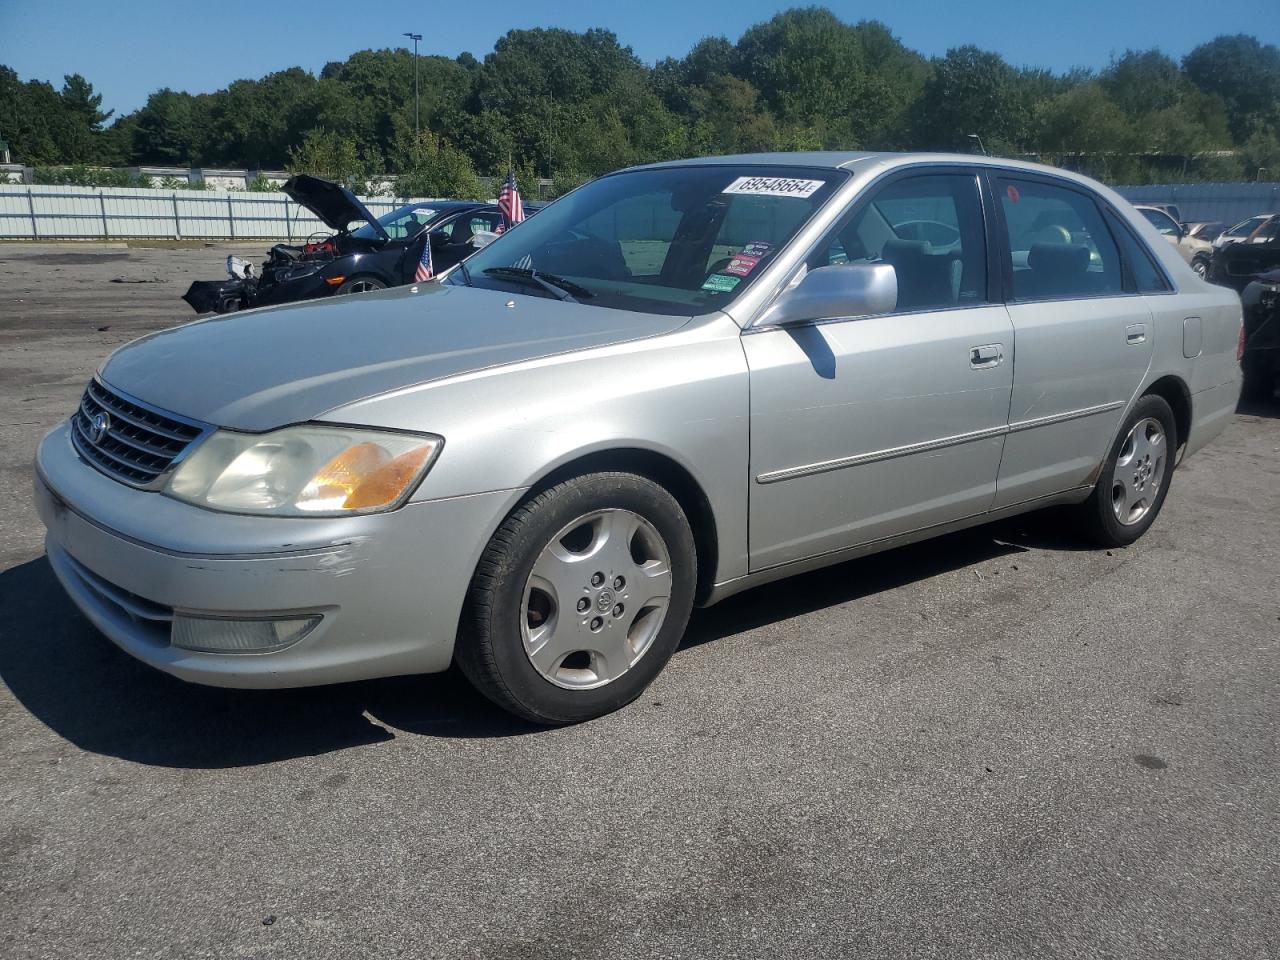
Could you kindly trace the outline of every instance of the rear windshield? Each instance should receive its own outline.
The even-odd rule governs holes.
[[[449,282],[536,296],[555,296],[553,292],[511,274],[512,270],[568,281],[560,287],[580,301],[611,308],[688,316],[721,308],[745,290],[848,176],[838,169],[709,165],[633,171],[603,177],[562,198],[465,261],[466,270],[451,273]]]

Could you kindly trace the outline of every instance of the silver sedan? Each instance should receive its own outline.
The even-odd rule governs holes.
[[[1141,215],[1114,193],[1083,177],[1036,165],[967,156],[821,153],[714,158],[633,168],[592,181],[504,235],[435,283],[199,321],[128,344],[104,363],[73,414],[43,440],[34,481],[51,564],[75,603],[118,646],[155,667],[196,683],[280,688],[442,670],[455,660],[479,689],[505,708],[539,723],[592,719],[635,699],[675,652],[692,609],[767,581],[1013,514],[1066,504],[1094,544],[1132,543],[1157,519],[1178,462],[1220,432],[1238,401],[1241,306],[1234,292],[1204,283]]]

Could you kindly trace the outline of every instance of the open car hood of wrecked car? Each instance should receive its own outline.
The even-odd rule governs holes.
[[[301,173],[289,179],[282,187],[282,191],[293,200],[313,213],[326,225],[337,232],[345,231],[351,222],[361,220],[369,224],[379,237],[385,240],[390,237],[373,215],[350,190],[336,183]]]

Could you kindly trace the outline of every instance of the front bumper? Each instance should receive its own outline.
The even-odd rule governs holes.
[[[76,455],[65,423],[50,433],[41,444],[36,459],[35,502],[45,528],[49,562],[71,598],[90,621],[121,648],[144,662],[186,680],[219,686],[265,688],[303,686],[447,669],[463,602],[478,556],[517,493],[501,491],[445,500],[412,502],[391,513],[347,518],[269,518],[221,514],[184,504],[156,493],[133,489],[106,477]],[[273,619],[295,615],[320,615],[321,622],[296,644],[272,653],[201,654],[170,646],[168,620],[175,612],[226,618]]]

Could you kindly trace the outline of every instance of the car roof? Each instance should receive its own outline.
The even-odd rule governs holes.
[[[877,166],[887,168],[919,164],[939,164],[980,165],[993,168],[1048,174],[1097,187],[1096,182],[1083,175],[1057,167],[1024,161],[971,153],[815,151],[805,152],[781,152],[738,154],[683,159],[639,165],[626,169],[633,170],[704,166],[776,166],[807,167],[815,169],[840,169],[858,172]]]

